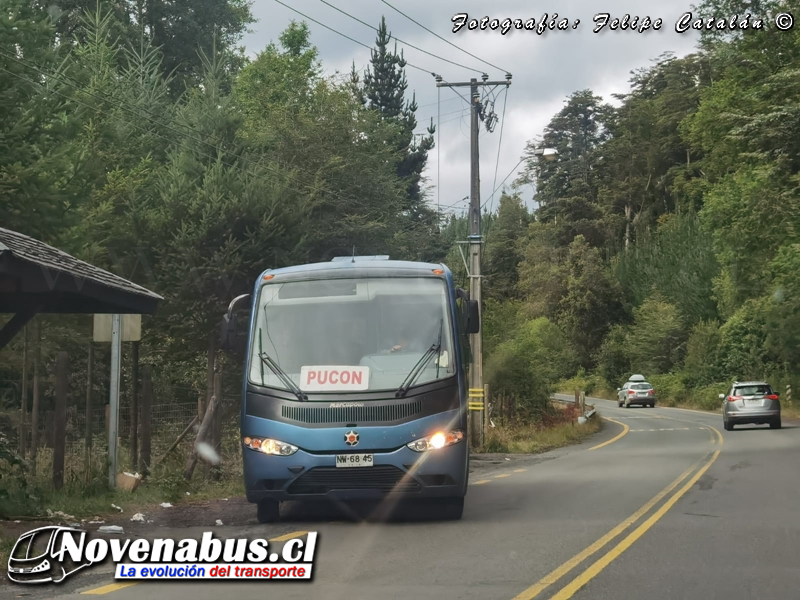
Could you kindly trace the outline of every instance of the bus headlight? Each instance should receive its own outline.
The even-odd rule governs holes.
[[[407,447],[418,452],[422,452],[439,449],[445,447],[453,445],[460,442],[464,439],[464,432],[460,430],[454,430],[447,432],[438,432],[432,435],[407,444]]]
[[[244,437],[242,441],[244,446],[253,450],[259,451],[265,454],[280,456],[288,456],[294,454],[299,449],[296,446],[276,440],[251,437]]]

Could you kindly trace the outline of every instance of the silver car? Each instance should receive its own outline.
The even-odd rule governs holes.
[[[720,398],[723,402],[723,422],[725,430],[730,431],[738,424],[769,424],[772,429],[781,429],[781,408],[778,394],[769,383],[762,381],[749,381],[747,382],[735,382],[727,394],[720,394]]]
[[[655,407],[656,398],[654,390],[652,385],[644,381],[627,381],[622,388],[618,388],[618,406],[628,408],[633,404],[652,407]]]

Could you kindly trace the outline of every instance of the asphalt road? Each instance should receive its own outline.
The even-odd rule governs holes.
[[[800,428],[787,422],[780,431],[761,426],[741,427],[723,434],[721,416],[669,408],[619,408],[613,403],[597,399],[596,406],[609,421],[603,431],[584,444],[535,457],[511,459],[473,473],[463,520],[456,522],[405,521],[397,522],[345,520],[333,509],[293,506],[283,523],[230,528],[223,535],[277,538],[319,531],[313,582],[146,582],[124,588],[114,583],[108,571],[84,572],[65,588],[3,589],[9,596],[78,598],[93,592],[114,600],[139,600],[150,597],[178,600],[218,600],[222,598],[259,598],[350,600],[363,598],[519,600],[537,598],[609,600],[708,599],[795,599],[800,597]],[[194,537],[202,530],[158,530],[157,535],[177,538]]]

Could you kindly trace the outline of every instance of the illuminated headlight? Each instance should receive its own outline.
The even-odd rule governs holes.
[[[283,456],[288,456],[297,452],[298,447],[278,440],[246,437],[243,437],[243,445],[248,448],[270,455]]]
[[[438,449],[461,442],[464,438],[464,433],[460,429],[447,432],[438,432],[432,435],[407,444],[408,447],[414,451],[421,452]]]

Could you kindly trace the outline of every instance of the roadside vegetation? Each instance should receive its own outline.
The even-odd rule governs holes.
[[[742,33],[703,32],[697,52],[681,58],[666,55],[632,74],[630,91],[614,107],[588,89],[575,91],[549,123],[542,140],[529,145],[557,148],[560,156],[552,163],[531,158],[518,184],[535,183],[538,207],[532,215],[513,194],[502,197],[487,234],[486,315],[489,356],[486,370],[492,390],[518,397],[516,409],[530,413],[545,406],[548,391],[573,392],[576,387],[598,397],[616,398],[615,391],[633,373],[642,373],[654,386],[660,404],[719,410],[719,397],[734,380],[767,379],[780,394],[785,416],[797,415],[800,401],[787,399],[787,385],[796,398],[800,384],[800,201],[798,194],[800,112],[795,74],[800,66],[800,34],[753,30]],[[701,3],[700,9],[712,14],[722,6],[734,13],[746,12],[746,2]],[[789,4],[770,1],[761,6],[777,13]]]
[[[582,442],[589,436],[601,430],[602,422],[598,414],[582,423],[578,422],[578,412],[574,406],[569,405],[553,406],[553,409],[543,421],[536,423],[502,425],[487,429],[483,451],[489,453],[524,454],[537,454]]]

